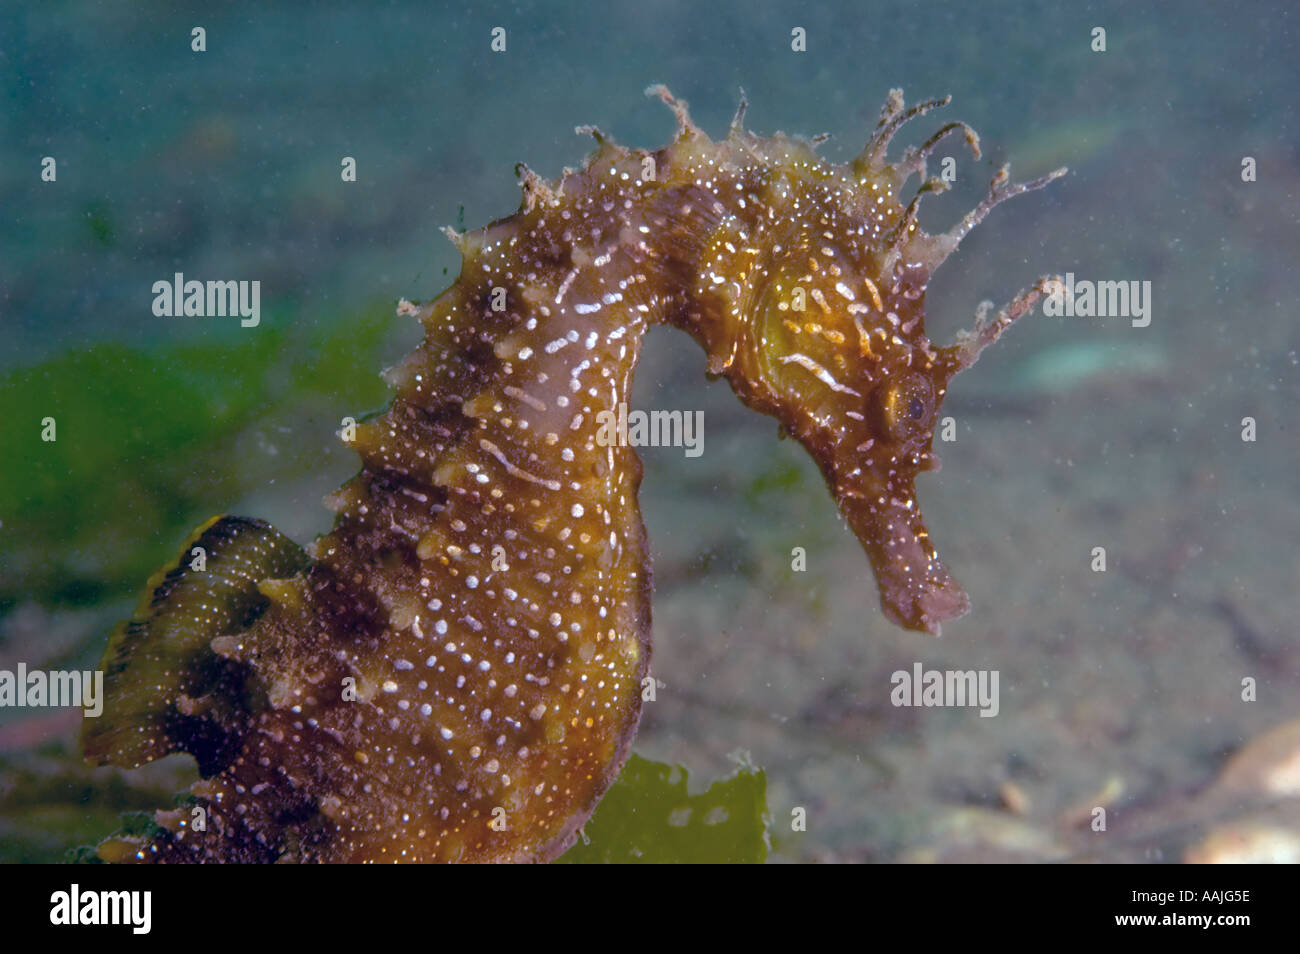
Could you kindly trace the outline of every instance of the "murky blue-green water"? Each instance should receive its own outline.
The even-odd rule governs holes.
[[[1069,164],[1066,180],[997,209],[938,273],[929,293],[929,333],[946,343],[985,297],[1003,302],[1044,273],[1151,283],[1151,322],[1030,316],[1009,332],[951,392],[958,439],[938,446],[945,469],[919,482],[931,532],[975,607],[938,640],[894,629],[881,617],[868,565],[803,453],[703,376],[703,356],[682,334],[655,333],[636,390],[641,405],[701,408],[709,425],[704,455],[647,449],[642,501],[657,566],[655,673],[665,685],[644,718],[637,751],[719,777],[739,749],[767,771],[776,859],[1173,860],[1194,855],[1211,830],[1266,832],[1264,855],[1300,858],[1298,794],[1215,780],[1233,754],[1270,729],[1300,719],[1300,655],[1294,631],[1300,531],[1295,266],[1300,245],[1300,130],[1296,118],[1295,17],[1289,5],[969,4],[476,4],[445,10],[424,3],[195,5],[76,3],[5,5],[0,27],[0,666],[91,666],[148,575],[204,517],[224,511],[260,516],[303,541],[329,526],[318,499],[355,471],[355,457],[332,437],[341,416],[382,406],[386,392],[375,375],[418,340],[413,322],[391,317],[397,298],[429,299],[449,283],[459,262],[441,226],[478,227],[517,208],[516,162],[549,177],[581,162],[592,146],[572,128],[591,123],[631,146],[659,147],[674,131],[672,115],[642,90],[666,82],[710,135],[724,135],[743,87],[754,132],[832,133],[826,152],[838,161],[857,153],[892,86],[914,99],[952,93],[951,116],[922,119],[911,142],[953,117],[978,129],[987,154],[978,164],[959,151],[957,187],[923,208],[922,223],[937,231],[975,204],[1002,160],[1024,179]],[[119,811],[162,805],[184,767],[135,776],[81,766],[74,713],[0,710],[0,859],[47,860],[110,831]],[[913,666],[1001,672],[1000,714],[893,707],[889,679]],[[151,286],[176,274],[261,281],[261,320],[156,318]],[[1114,838],[1094,838],[1087,821],[1098,805],[1114,812]],[[58,419],[57,446],[38,439],[45,416]],[[789,830],[793,807],[808,809],[808,831]],[[793,546],[810,554],[807,572],[791,571]],[[340,180],[342,157],[356,159],[357,181]],[[506,52],[491,51],[493,27],[506,28]],[[192,28],[205,28],[206,51],[191,50]],[[793,29],[806,30],[806,52],[791,50]],[[1292,727],[1277,751],[1300,749]]]

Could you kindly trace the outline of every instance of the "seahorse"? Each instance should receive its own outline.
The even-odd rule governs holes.
[[[601,434],[601,422],[626,402],[644,336],[654,324],[683,328],[706,350],[709,373],[726,377],[743,403],[774,418],[811,453],[875,572],[885,617],[906,628],[934,633],[970,606],[933,547],[914,493],[915,476],[937,466],[932,434],[949,382],[1048,290],[1045,278],[947,347],[935,347],[924,333],[924,295],[932,273],[996,204],[1057,179],[1065,170],[1013,186],[1003,166],[982,202],[947,232],[930,236],[916,224],[919,199],[947,185],[926,175],[927,157],[953,132],[979,157],[978,137],[965,123],[951,122],[891,163],[885,151],[902,124],[948,102],[947,97],[906,108],[900,90],[891,91],[871,138],[853,161],[835,165],[818,157],[819,141],[746,131],[744,98],[725,139],[713,142],[663,86],[650,88],[677,116],[674,140],[658,151],[629,150],[589,126],[598,147],[584,167],[549,183],[521,165],[522,201],[517,213],[473,232],[448,232],[463,257],[458,279],[432,303],[399,305],[423,324],[423,342],[385,376],[395,392],[389,408],[342,435],[361,456],[361,471],[326,501],[337,514],[333,529],[304,550],[261,521],[222,516],[203,526],[152,581],[136,615],[114,632],[105,655],[106,714],[84,724],[84,752],[96,763],[132,767],[175,751],[193,754],[202,774],[183,808],[158,813],[156,835],[107,839],[98,850],[104,860],[154,862],[329,862],[546,861],[566,850],[621,767],[635,733],[649,664],[652,574],[637,495],[642,471],[635,449]],[[902,191],[914,175],[920,184],[906,203]]]

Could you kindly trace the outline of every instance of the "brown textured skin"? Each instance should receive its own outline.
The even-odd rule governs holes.
[[[672,324],[694,335],[746,405],[773,416],[812,453],[875,570],[886,615],[901,626],[934,632],[969,606],[930,544],[912,489],[916,474],[933,467],[932,430],[949,380],[1038,298],[1043,283],[953,347],[936,349],[924,335],[924,292],[931,272],[995,203],[1060,175],[1009,189],[1001,172],[987,200],[950,233],[928,237],[899,197],[906,178],[919,173],[925,192],[943,188],[924,176],[925,156],[945,134],[961,130],[978,156],[974,133],[954,122],[891,165],[883,152],[898,125],[939,102],[904,111],[900,93],[892,93],[872,140],[853,164],[829,165],[803,139],[754,137],[736,121],[727,139],[714,143],[690,122],[684,105],[654,88],[677,112],[680,130],[672,145],[653,153],[625,150],[595,132],[600,148],[585,168],[550,186],[524,170],[524,203],[516,215],[455,239],[464,255],[461,275],[441,297],[415,312],[427,330],[423,344],[388,375],[397,395],[387,412],[359,426],[354,441],[364,469],[332,498],[336,528],[312,547],[313,565],[290,580],[260,582],[267,609],[248,629],[213,638],[212,651],[247,675],[238,700],[183,700],[184,711],[208,715],[228,757],[195,787],[208,830],[191,831],[187,811],[159,814],[169,832],[146,844],[119,838],[101,851],[117,861],[545,861],[565,850],[621,767],[637,725],[649,654],[651,568],[636,496],[642,470],[635,451],[598,442],[597,414],[627,402],[643,335],[652,323]],[[193,740],[177,736],[169,748],[194,752]]]

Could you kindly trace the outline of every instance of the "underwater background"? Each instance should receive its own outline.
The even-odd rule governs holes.
[[[321,498],[357,471],[357,457],[334,436],[342,417],[383,407],[389,393],[377,375],[418,342],[417,323],[393,315],[397,299],[429,300],[454,279],[459,257],[440,227],[476,228],[518,207],[517,161],[550,179],[593,147],[573,127],[591,123],[631,147],[666,144],[675,120],[644,88],[665,82],[710,136],[723,136],[744,88],[755,133],[833,134],[823,154],[844,161],[861,149],[891,86],[917,100],[952,93],[952,106],[905,129],[908,143],[957,118],[979,131],[986,155],[976,164],[952,142],[960,174],[952,192],[921,207],[922,225],[938,232],[978,202],[1002,161],[1023,181],[1068,164],[1064,181],[998,208],[936,275],[928,294],[930,337],[947,344],[984,298],[1003,303],[1044,273],[1152,283],[1152,321],[1026,316],[956,382],[944,410],[959,422],[957,441],[935,443],[944,468],[917,485],[932,534],[974,609],[935,638],[895,628],[883,618],[868,564],[807,455],[704,374],[704,353],[677,331],[653,332],[636,383],[637,406],[704,410],[704,454],[646,447],[642,507],[654,557],[654,702],[647,705],[634,751],[688,768],[703,785],[745,760],[765,772],[771,861],[1052,861],[1300,860],[1300,649],[1296,637],[1300,526],[1296,264],[1300,259],[1300,133],[1296,112],[1296,14],[1288,3],[1146,4],[689,3],[330,4],[12,3],[0,16],[0,668],[94,668],[114,624],[132,613],[147,578],[211,514],[256,515],[303,544],[330,526]],[[192,762],[177,756],[135,772],[88,768],[78,754],[79,709],[0,709],[0,861],[54,861],[118,828],[121,814],[164,806],[195,777]],[[155,318],[151,285],[174,276],[261,280],[261,321]],[[892,706],[891,673],[924,668],[1000,671],[1000,713]],[[340,182],[340,157],[357,157],[357,182]],[[44,417],[58,419],[57,442],[40,440]],[[495,26],[506,27],[507,52],[489,49]],[[41,181],[44,156],[57,158],[57,181]],[[191,51],[192,27],[206,29],[206,52]],[[808,570],[792,570],[791,548],[806,548]],[[806,809],[807,831],[791,830],[793,809]],[[794,28],[806,30],[806,51],[791,50]]]

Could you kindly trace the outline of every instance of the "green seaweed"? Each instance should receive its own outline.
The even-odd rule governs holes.
[[[706,791],[692,796],[688,791],[688,771],[680,766],[651,761],[633,754],[585,827],[582,839],[560,858],[556,863],[763,863],[769,847],[766,814],[766,777],[763,771],[743,763],[732,776],[714,782]]]
[[[199,342],[168,342],[146,350],[106,342],[0,375],[0,568],[0,604],[33,599],[49,604],[89,605],[133,590],[199,522],[232,505],[242,495],[278,477],[291,480],[317,462],[340,418],[384,403],[388,389],[375,373],[392,331],[403,326],[387,306],[375,306],[358,318],[297,330],[283,317],[265,316],[257,331],[216,332]],[[321,428],[321,438],[298,457],[247,454],[248,438],[256,427],[299,425],[306,417]],[[57,440],[42,440],[43,421],[54,418]]]
[[[151,779],[133,779],[121,772],[91,772],[71,746],[63,753],[41,758],[22,753],[0,755],[0,864],[31,863],[48,864],[81,859],[112,831],[136,832],[147,831],[152,823],[152,807],[164,802],[176,784],[188,784],[191,774],[179,760],[170,772],[152,774]]]
[[[752,507],[759,508],[798,492],[802,487],[806,469],[803,462],[788,454],[774,454],[769,460],[742,489],[745,502]]]
[[[282,335],[260,335],[238,348],[176,347],[150,352],[109,344],[63,355],[0,378],[0,446],[6,450],[0,465],[0,561],[7,569],[0,582],[0,599],[36,598],[53,602],[93,603],[106,590],[130,586],[158,562],[151,535],[181,540],[203,502],[233,492],[240,484],[228,467],[214,466],[213,449],[236,435],[262,407],[266,375],[276,356]],[[43,421],[54,420],[55,441],[43,440]]]

